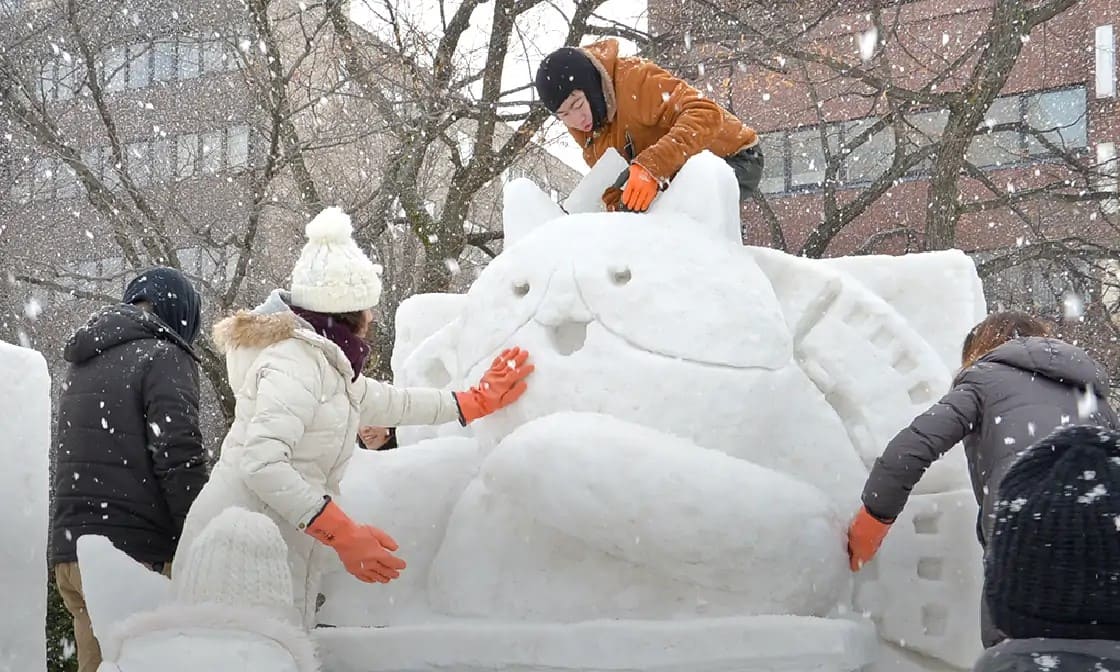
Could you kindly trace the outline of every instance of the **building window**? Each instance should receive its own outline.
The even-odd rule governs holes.
[[[913,147],[912,151],[916,151],[921,148],[937,142],[940,138],[948,120],[949,114],[948,110],[933,110],[912,115],[907,117],[907,139]],[[910,174],[925,174],[932,169],[935,156],[931,155],[922,161],[910,170]]]
[[[126,157],[129,176],[136,186],[143,187],[151,184],[151,164],[150,147],[147,141],[131,143],[126,147]]]
[[[202,55],[198,44],[186,39],[180,39],[178,42],[178,74],[179,79],[184,80],[196,78],[201,74],[202,68]]]
[[[789,134],[790,167],[790,186],[795,187],[810,185],[818,186],[823,182],[825,171],[825,157],[818,129],[812,128],[806,130],[796,131]]]
[[[219,173],[222,169],[223,149],[223,137],[224,133],[221,129],[204,133],[201,136],[202,145],[201,150],[201,169],[204,174],[215,175]]]
[[[222,129],[211,130],[200,134],[192,133],[129,143],[123,147],[124,168],[134,184],[143,187],[194,177],[199,174],[216,175],[225,170],[244,170],[251,165],[251,132],[248,126],[240,125]],[[9,192],[12,198],[22,203],[53,198],[74,198],[82,191],[76,174],[64,162],[50,158],[43,158],[31,164],[29,171],[12,184]],[[108,146],[90,147],[80,153],[80,160],[93,175],[99,178],[107,189],[114,190],[120,186],[120,177]],[[4,160],[0,165],[0,171],[9,164]],[[0,147],[0,160],[3,156],[4,147]]]
[[[169,181],[173,178],[174,174],[173,168],[174,164],[173,145],[171,140],[166,138],[155,139],[151,144],[151,167],[152,179],[154,183],[161,183]]]
[[[1026,121],[1030,128],[1044,132],[1043,137],[1057,147],[1067,149],[1082,148],[1087,146],[1087,123],[1085,89],[1075,88],[1040,93],[1025,97]],[[1028,154],[1035,156],[1047,154],[1050,150],[1032,135],[1027,133],[1026,140]]]
[[[102,83],[106,91],[115,92],[124,89],[127,79],[127,47],[114,47],[106,50],[103,58],[102,73]]]
[[[1082,86],[996,98],[966,153],[966,160],[981,169],[1020,165],[1026,161],[1048,158],[1053,153],[1029,131],[1016,128],[994,131],[998,126],[1015,124],[1041,133],[1048,142],[1065,151],[1080,150],[1087,147],[1086,89]],[[826,173],[820,126],[768,133],[761,136],[760,141],[766,159],[760,190],[765,193],[786,193],[820,186]],[[894,128],[885,127],[843,157],[837,178],[844,183],[865,183],[877,179],[890,167],[895,150]],[[948,120],[948,110],[932,110],[907,116],[906,141],[910,152],[938,141]],[[874,116],[825,126],[825,136],[833,155],[878,120]],[[933,166],[933,155],[909,171],[910,176],[927,174]]]
[[[150,64],[152,48],[147,44],[128,46],[128,87],[132,89],[141,89],[150,85]]]
[[[153,56],[152,77],[153,82],[166,82],[174,79],[176,70],[176,42],[172,39],[163,39],[155,42],[152,51]]]
[[[895,140],[891,127],[887,125],[875,132],[857,147],[853,148],[844,160],[845,182],[872,182],[886,172],[892,161],[895,149]],[[878,122],[874,119],[864,119],[844,124],[843,142],[845,146]]]
[[[1020,133],[1012,130],[993,132],[991,129],[1003,124],[1018,122],[1021,117],[1020,100],[1016,97],[996,98],[990,108],[985,119],[971,143],[965,155],[966,160],[976,166],[999,166],[1017,163],[1022,157],[1020,146]]]
[[[227,150],[227,166],[231,169],[242,169],[248,167],[249,151],[249,128],[246,126],[236,126],[228,129]]]
[[[199,137],[195,134],[186,134],[178,136],[176,153],[177,157],[177,165],[176,176],[181,179],[193,177],[199,156]]]
[[[765,134],[759,137],[764,159],[764,171],[759,187],[760,191],[764,193],[780,193],[786,191],[786,176],[787,162],[786,133],[777,132]]]
[[[1115,66],[1115,47],[1114,30],[1112,24],[1106,24],[1095,27],[1095,86],[1097,98],[1115,97],[1116,93]]]
[[[223,42],[217,39],[209,39],[202,43],[202,66],[203,72],[217,72],[226,69],[225,60],[225,51]]]

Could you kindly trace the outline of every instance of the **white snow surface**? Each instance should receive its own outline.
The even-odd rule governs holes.
[[[47,575],[46,559],[47,547],[50,433],[50,377],[45,360],[38,352],[0,341],[0,411],[0,443],[4,466],[0,471],[0,494],[4,499],[3,536],[8,540],[0,549],[0,603],[9,606],[0,610],[0,670],[43,670],[46,666],[46,643],[45,634]]]
[[[154,572],[115,547],[109,539],[100,535],[83,535],[77,541],[77,552],[87,610],[96,636],[102,640],[109,635],[107,628],[136,614],[155,609],[170,598],[171,590],[170,580],[161,574]]]
[[[853,581],[847,566],[844,534],[871,464],[895,433],[948,389],[963,335],[986,311],[972,261],[959,252],[819,261],[741,245],[734,178],[725,163],[705,153],[691,160],[646,214],[604,213],[598,197],[622,168],[609,158],[598,165],[560,209],[526,180],[506,187],[504,251],[480,275],[467,294],[427,313],[428,296],[397,320],[398,330],[412,334],[393,358],[397,384],[462,389],[475,383],[497,353],[512,345],[528,349],[536,368],[520,401],[462,430],[454,426],[410,430],[398,451],[356,456],[344,481],[341,504],[353,517],[381,526],[398,540],[409,568],[389,586],[363,586],[339,570],[326,578],[321,622],[343,627],[317,632],[329,670],[361,669],[378,650],[377,669],[850,669],[965,670],[980,652],[976,616],[982,571],[973,531],[975,512],[962,451],[953,451],[928,472],[907,510],[923,515],[953,507],[933,523],[897,525],[879,557]],[[880,625],[880,662],[854,639],[831,639],[847,654],[818,665],[814,633],[867,627],[860,614]],[[780,655],[743,641],[792,647]],[[587,644],[594,660],[572,652]]]
[[[852,672],[862,669],[876,654],[875,632],[869,623],[838,619],[769,616],[675,621],[591,621],[573,624],[529,624],[518,622],[487,624],[466,622],[449,625],[425,625],[373,629],[339,628],[314,631],[325,669],[335,672],[434,672],[453,669],[459,672],[481,672],[535,670],[578,670],[585,672]]]

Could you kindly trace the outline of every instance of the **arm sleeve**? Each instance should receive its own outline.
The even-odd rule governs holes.
[[[665,181],[677,173],[688,159],[709,147],[713,139],[724,127],[724,112],[716,103],[704,97],[696,89],[652,63],[644,62],[627,75],[642,79],[638,84],[638,98],[634,103],[642,110],[641,121],[651,126],[670,126],[670,131],[656,142],[638,154],[634,161],[645,168],[658,180]]]
[[[282,370],[277,366],[265,365],[258,370],[256,378],[256,402],[254,415],[248,422],[244,444],[236,464],[247,486],[266,504],[299,529],[303,529],[322,510],[327,492],[310,484],[292,465],[292,451],[302,438],[318,407],[320,398],[318,372],[311,372],[297,377]]]
[[[197,365],[174,345],[160,350],[144,377],[145,429],[155,474],[174,524],[176,537],[180,534],[188,511],[207,480],[207,461],[199,426],[199,383]]]
[[[365,390],[361,405],[361,426],[371,425],[387,427],[395,427],[409,425],[435,425],[459,420],[460,416],[459,408],[452,392],[431,388],[401,388],[379,382],[363,376],[359,381],[365,385]]]
[[[924,413],[916,418],[892,439],[881,456],[877,459],[865,485],[861,499],[868,511],[884,521],[893,520],[901,513],[912,490],[929,466],[973,430],[980,417],[980,401],[975,385],[961,381],[945,396]]]

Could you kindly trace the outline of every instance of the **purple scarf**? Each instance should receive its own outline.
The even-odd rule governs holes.
[[[316,333],[331,341],[339,347],[351,365],[354,373],[352,381],[356,381],[362,370],[371,352],[371,346],[355,334],[348,325],[343,322],[336,320],[330,315],[303,309],[295,306],[291,306],[292,311],[310,324]]]

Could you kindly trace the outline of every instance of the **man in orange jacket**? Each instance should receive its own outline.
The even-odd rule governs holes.
[[[610,187],[602,197],[609,211],[624,208],[639,212],[647,210],[656,195],[691,157],[706,149],[723,158],[733,167],[739,183],[741,200],[745,200],[757,189],[764,166],[756,132],[691,86],[646,59],[618,56],[618,41],[609,39],[580,48],[564,47],[548,55],[538,68],[534,85],[543,104],[564,123],[583,151],[584,160],[592,167],[611,146],[631,163],[622,188]]]

